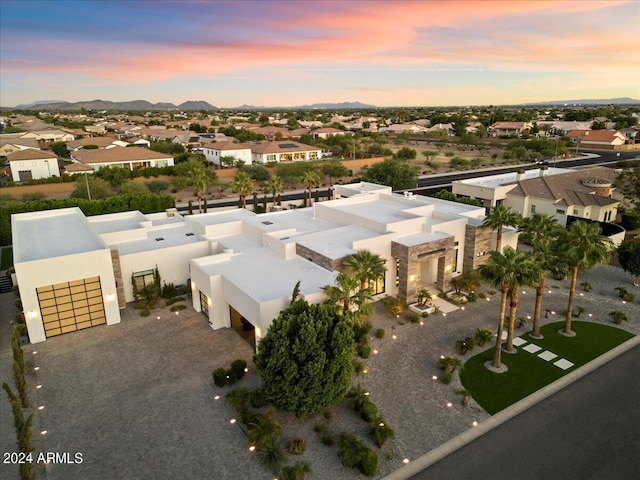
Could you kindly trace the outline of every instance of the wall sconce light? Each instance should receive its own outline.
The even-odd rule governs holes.
[[[207,299],[207,303],[210,307],[212,305],[212,301],[211,298],[209,298]]]
[[[32,309],[29,313],[29,318],[31,319],[35,319],[36,317],[36,312],[33,310]]]
[[[107,301],[112,302],[114,299],[115,298],[113,294],[108,294],[107,297]]]
[[[451,265],[446,265],[446,271],[451,271],[452,267]]]
[[[413,274],[409,276],[409,280],[412,282],[414,282],[416,277],[415,278],[415,274],[414,276]]]

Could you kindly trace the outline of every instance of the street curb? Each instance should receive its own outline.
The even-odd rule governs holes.
[[[397,470],[382,478],[381,480],[404,480],[408,479],[488,432],[492,430],[541,401],[549,397],[617,357],[640,344],[640,335],[637,335],[588,363],[510,406],[484,421],[477,426],[467,430]]]

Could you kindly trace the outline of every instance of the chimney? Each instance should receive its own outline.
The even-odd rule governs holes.
[[[522,170],[518,170],[516,174],[516,181],[520,182],[521,181],[525,179],[526,173],[524,169],[520,169]]]
[[[548,175],[548,167],[544,166],[540,168],[540,177],[544,177]]]

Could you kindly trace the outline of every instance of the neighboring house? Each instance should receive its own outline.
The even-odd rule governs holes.
[[[195,148],[201,146],[201,141],[200,134],[190,131],[186,131],[173,136],[171,140],[173,143],[181,145],[186,148]]]
[[[504,204],[525,217],[529,217],[535,213],[547,214],[555,217],[560,225],[565,226],[570,216],[603,222],[615,221],[619,200],[611,198],[614,189],[613,183],[618,174],[614,169],[602,167],[593,167],[552,175],[545,175],[518,181],[507,194]]]
[[[488,132],[490,136],[497,137],[509,137],[515,135],[521,135],[529,132],[532,127],[532,122],[496,122],[489,127]]]
[[[317,203],[309,208],[257,214],[243,208],[181,217],[173,208],[164,213],[148,214],[128,212],[87,217],[77,208],[16,214],[12,218],[15,269],[31,343],[36,343],[57,335],[97,325],[119,323],[119,309],[135,299],[133,284],[139,290],[153,282],[156,267],[163,282],[179,285],[189,281],[193,306],[213,328],[254,328],[254,346],[267,331],[273,320],[290,301],[294,286],[299,280],[301,294],[312,303],[325,302],[324,286],[332,284],[346,257],[360,250],[367,250],[385,259],[387,270],[385,277],[369,285],[376,298],[388,295],[414,301],[420,288],[448,291],[451,278],[484,263],[491,248],[492,231],[482,226],[484,208],[420,196],[393,194],[390,187],[363,183],[335,187],[336,199]],[[505,232],[504,245],[516,246],[517,232]]]
[[[267,140],[273,140],[279,137],[286,139],[289,135],[289,130],[286,128],[274,126],[269,126],[261,127],[250,124],[247,126],[242,127],[256,134],[263,134]]]
[[[264,164],[271,162],[289,162],[315,160],[322,158],[322,149],[318,147],[312,146],[289,140],[283,140],[281,141],[266,141],[257,143],[251,145],[252,157],[252,162]]]
[[[563,136],[572,130],[587,130],[591,128],[592,121],[577,122],[579,121],[558,121],[560,120],[550,121],[545,120],[543,121],[538,121],[537,125],[540,131],[538,135],[544,135],[547,133],[551,135],[558,135]]]
[[[105,125],[89,125],[91,126],[86,126],[85,125],[84,130],[89,133],[98,135],[102,135],[106,133],[106,129]]]
[[[235,160],[244,162],[245,165],[250,165],[252,162],[252,156],[251,145],[227,141],[223,142],[208,143],[203,146],[202,153],[208,161],[218,165],[222,165],[221,158],[226,156],[233,157]]]
[[[18,151],[30,149],[39,149],[39,145],[36,139],[30,138],[20,138],[24,134],[20,133],[21,134],[4,134],[0,135],[0,156],[7,156],[7,155]]]
[[[429,132],[442,132],[446,133],[447,136],[454,136],[455,134],[455,129],[454,124],[450,123],[445,124],[439,123],[427,128],[428,133]]]
[[[340,136],[348,135],[350,136],[354,134],[351,132],[338,129],[330,127],[324,127],[326,128],[321,128],[313,130],[310,133],[311,136],[315,138],[320,138],[325,139],[331,136],[342,135]]]
[[[622,145],[626,144],[627,138],[623,133],[613,130],[572,130],[565,135],[572,140],[578,147],[582,146],[586,148],[591,147],[595,148],[602,147],[610,147]]]
[[[107,148],[113,145],[117,145],[116,141],[117,142],[124,143],[125,147],[127,143],[117,140],[112,137],[86,137],[81,139],[72,141],[66,144],[67,148],[70,152],[75,151],[90,145],[94,145],[101,149]]]
[[[119,166],[133,170],[151,167],[162,167],[174,165],[174,157],[168,154],[157,152],[141,147],[115,147],[107,149],[97,149],[89,150],[81,149],[71,153],[72,160],[79,162],[85,165],[91,166],[96,171],[101,168],[113,166]]]
[[[48,143],[57,142],[66,142],[73,141],[75,137],[71,134],[60,130],[50,129],[52,130],[45,130],[31,131],[22,135],[20,138],[29,138]]]
[[[57,156],[52,152],[33,149],[23,150],[7,155],[7,159],[9,163],[12,174],[13,181],[18,182],[24,182],[33,179],[38,179],[54,177],[59,177],[60,175]]]
[[[509,191],[513,189],[514,185],[519,181],[536,178],[545,175],[550,176],[574,171],[573,170],[561,168],[551,168],[543,167],[539,169],[522,170],[518,172],[513,172],[477,177],[461,180],[456,180],[452,182],[452,193],[458,195],[475,199],[483,202],[483,206],[487,208],[494,207],[504,202]]]
[[[91,166],[76,162],[72,162],[62,165],[61,169],[62,173],[67,173],[65,174],[72,175],[90,173],[94,173],[94,169]]]
[[[385,127],[380,128],[379,131],[389,133],[398,134],[406,132],[413,133],[422,133],[428,131],[428,129],[414,124],[392,124]]]

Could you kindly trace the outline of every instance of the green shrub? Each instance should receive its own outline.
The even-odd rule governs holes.
[[[580,284],[584,292],[590,292],[592,289],[592,285],[588,282],[583,282]]]
[[[290,466],[283,466],[281,471],[280,480],[304,480],[306,474],[312,474],[312,469],[308,462],[302,461],[297,461],[294,465]]]
[[[439,359],[437,363],[438,367],[448,373],[452,374],[458,369],[463,369],[463,364],[461,360],[457,358],[453,357],[445,357]]]
[[[406,316],[407,320],[411,322],[412,323],[417,323],[421,320],[421,316],[418,313],[414,312],[408,312]]]
[[[321,433],[325,432],[326,428],[327,427],[323,424],[317,424],[315,425],[314,425],[313,429],[315,433]]]
[[[383,419],[379,419],[380,421],[374,424],[372,433],[373,433],[374,442],[377,446],[381,448],[387,440],[393,439],[395,436],[395,432]]]
[[[609,312],[609,315],[614,322],[614,323],[618,325],[622,323],[624,321],[628,321],[628,319],[625,313],[620,311],[615,311]]]
[[[238,380],[238,378],[234,370],[230,368],[226,370],[227,385],[231,385],[235,384]]]
[[[278,421],[271,411],[269,413],[265,415],[259,414],[254,415],[252,420],[247,424],[248,428],[247,436],[249,445],[259,447],[266,444],[279,441],[281,435],[282,429]]]
[[[147,305],[146,302],[142,301],[135,303],[134,308],[135,309],[139,310],[143,310],[147,309]]]
[[[324,415],[325,419],[330,420],[332,418],[332,414],[331,410],[325,410],[323,413],[323,417]]]
[[[361,343],[366,337],[370,332],[372,327],[370,323],[366,323],[364,324],[354,324],[353,328],[354,332],[354,336],[356,343]]]
[[[516,320],[516,325],[515,323],[516,328],[522,328],[526,326],[527,324],[528,323],[526,318],[522,317],[518,317]]]
[[[454,392],[460,399],[463,406],[467,406],[470,398],[472,396],[470,391],[465,389],[459,389]]]
[[[257,456],[261,463],[268,467],[274,474],[279,470],[282,463],[286,458],[286,454],[282,446],[278,440],[272,438],[264,444],[256,449]]]
[[[613,290],[616,290],[618,293],[619,298],[620,298],[624,299],[625,295],[629,294],[625,287],[617,287]]]
[[[172,305],[170,309],[173,312],[175,312],[183,310],[187,308],[185,304],[174,304],[176,305]]]
[[[370,401],[366,401],[363,405],[361,413],[361,417],[367,422],[371,422],[379,418],[379,411],[375,403]]]
[[[381,339],[385,337],[385,333],[386,333],[384,329],[383,328],[379,328],[376,330],[376,334],[375,334],[378,339]]]
[[[478,346],[482,347],[493,339],[493,334],[491,330],[478,328],[475,333],[475,341]]]
[[[231,369],[235,372],[236,376],[239,380],[243,378],[245,373],[245,369],[247,365],[247,362],[241,359],[235,359],[231,364]]]
[[[358,350],[359,350],[359,355],[364,359],[368,359],[372,353],[372,349],[370,345],[366,344],[365,345],[361,345]]]
[[[173,283],[168,283],[170,284],[165,283],[162,288],[161,296],[165,299],[170,299],[176,296],[177,294],[177,290]]]
[[[255,389],[250,394],[250,403],[253,408],[262,408],[268,405],[268,401],[261,390],[262,389]],[[225,376],[226,378],[226,371]]]
[[[635,297],[634,294],[630,293],[628,293],[624,296],[623,300],[626,302],[630,302],[629,303],[633,302]]]
[[[150,311],[147,309],[143,310],[142,310],[140,314],[142,318],[143,317],[146,317],[150,315]]]
[[[456,350],[459,354],[464,355],[469,352],[473,350],[475,346],[475,339],[472,337],[467,337],[456,341]]]
[[[353,360],[354,372],[356,374],[362,374],[366,368],[365,364],[362,362],[358,360]]]
[[[440,377],[440,381],[444,384],[450,384],[453,379],[453,377],[452,373],[446,372],[444,372]]]
[[[248,389],[244,388],[237,388],[229,391],[225,396],[226,401],[238,414],[242,415],[243,412],[246,411],[246,406],[249,395]]]
[[[366,448],[362,455],[361,459],[358,465],[359,471],[366,476],[374,476],[377,470],[378,464],[378,456],[376,452],[370,448]]]
[[[340,436],[338,443],[338,455],[342,464],[347,467],[351,468],[358,467],[367,449],[358,438],[351,434],[344,434]]]
[[[224,368],[220,367],[214,370],[212,374],[213,380],[215,385],[219,387],[224,387],[227,383],[227,376],[226,371]]]
[[[368,393],[359,383],[357,386],[353,387],[349,390],[345,396],[349,401],[351,406],[356,412],[360,412],[363,408],[364,404],[368,402]]]
[[[335,444],[335,439],[333,435],[329,433],[326,433],[322,435],[321,440],[322,444],[327,446],[331,446]]]
[[[287,450],[290,454],[295,455],[299,455],[303,454],[306,450],[306,440],[302,438],[295,438],[290,440],[287,444]]]

